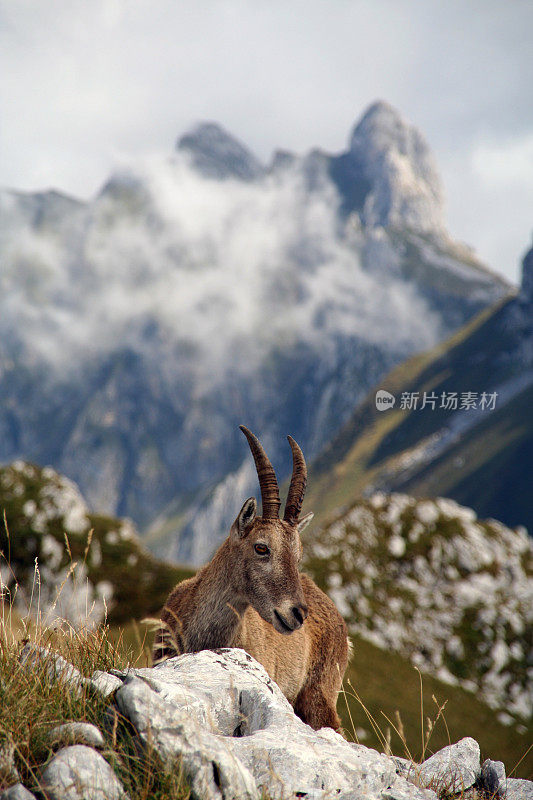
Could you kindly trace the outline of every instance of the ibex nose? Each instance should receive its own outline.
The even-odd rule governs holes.
[[[297,606],[293,606],[292,612],[293,617],[297,620],[298,626],[301,626],[308,615],[308,608],[306,604],[301,604]]]

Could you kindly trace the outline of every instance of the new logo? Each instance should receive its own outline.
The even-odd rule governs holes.
[[[375,398],[375,404],[378,411],[384,411],[393,408],[395,403],[395,396],[385,390],[377,390]]]

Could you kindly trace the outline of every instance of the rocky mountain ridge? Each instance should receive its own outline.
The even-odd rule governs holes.
[[[360,213],[363,223],[369,227],[396,228],[447,239],[444,211],[443,189],[435,161],[424,138],[418,130],[403,119],[391,105],[383,101],[377,101],[370,106],[351,132],[347,150],[333,155],[317,148],[302,158],[287,151],[277,150],[268,166],[262,164],[247,147],[214,122],[202,123],[179,139],[175,149],[188,154],[194,167],[206,177],[218,180],[232,179],[254,181],[288,169],[303,168],[309,188],[317,185],[326,174],[333,180],[342,199],[342,211],[346,215],[354,211]]]

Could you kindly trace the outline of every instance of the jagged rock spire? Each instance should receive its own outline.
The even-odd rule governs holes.
[[[386,102],[378,101],[370,106],[352,132],[349,148],[349,153],[354,163],[358,165],[369,183],[371,188],[365,202],[363,217],[366,224],[400,228],[409,228],[421,232],[442,235],[445,229],[443,209],[443,194],[440,177],[428,144],[417,128],[405,121],[398,111]]]

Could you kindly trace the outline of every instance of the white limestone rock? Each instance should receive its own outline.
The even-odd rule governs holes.
[[[112,769],[102,756],[91,748],[83,745],[75,745],[63,749],[50,761],[42,771],[40,783],[49,800],[126,800],[127,795]]]
[[[404,782],[398,782],[390,788],[383,791],[381,795],[381,800],[437,800],[437,794],[432,790],[413,786]],[[353,800],[358,800],[358,797],[354,795]]]
[[[298,793],[314,800],[333,796],[346,799],[364,797],[370,800],[383,800],[385,791],[395,800],[433,800],[435,793],[417,789],[398,775],[395,760],[365,747],[349,743],[328,727],[316,732],[296,717],[289,703],[261,665],[239,648],[184,655],[167,661],[154,668],[131,670],[114,697],[120,712],[129,718],[145,742],[149,741],[166,762],[180,756],[195,797],[231,800],[256,800],[264,790],[270,796],[294,797]]]
[[[105,699],[110,697],[123,682],[117,675],[97,670],[89,678],[85,678],[75,667],[60,656],[47,649],[28,642],[22,650],[19,659],[20,663],[30,669],[41,669],[45,667],[47,679],[51,681],[56,680],[64,681],[74,693],[82,693],[86,688],[100,695]]]
[[[19,782],[10,787],[4,791],[0,795],[0,800],[36,800],[35,796],[28,790]]]
[[[45,666],[46,676],[49,681],[61,680],[75,692],[80,692],[86,680],[82,675],[75,667],[60,656],[45,648],[39,647],[29,641],[23,648],[19,657],[20,663],[28,669],[41,669]]]
[[[533,800],[533,782],[528,780],[520,779],[507,779],[506,784],[505,800]]]
[[[480,750],[479,745],[473,738],[465,737],[458,742],[442,749],[426,760],[416,772],[417,778],[421,785],[433,788],[447,788],[448,792],[460,792],[468,789],[474,785],[480,774]]]
[[[9,739],[3,739],[0,743],[0,780],[4,785],[7,783],[15,783],[19,781],[20,777],[14,760],[15,748],[14,743]]]
[[[105,699],[110,697],[122,684],[122,680],[117,676],[97,669],[90,677],[89,682],[90,687],[98,693]]]
[[[54,727],[47,735],[47,740],[52,747],[69,745],[80,744],[95,748],[104,748],[105,741],[101,731],[93,724],[82,722],[69,722]]]
[[[396,756],[392,756],[393,760],[396,765],[397,773],[408,780],[414,780],[416,773],[417,765],[411,760]]]

